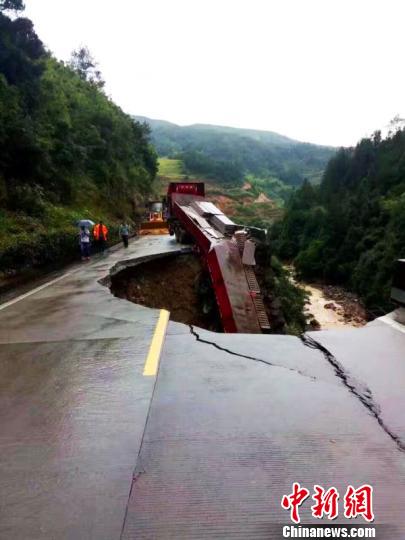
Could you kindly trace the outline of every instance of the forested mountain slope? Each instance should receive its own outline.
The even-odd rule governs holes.
[[[343,284],[359,293],[365,301],[368,308],[377,315],[391,308],[389,295],[393,264],[396,258],[405,257],[405,129],[399,129],[383,140],[378,132],[372,138],[364,139],[353,149],[341,149],[329,163],[319,187],[305,183],[295,194],[289,204],[284,220],[273,229],[273,236],[279,252],[284,258],[294,259],[299,273],[307,279],[320,278]]]
[[[319,181],[328,159],[335,153],[335,149],[296,141],[272,132],[198,124],[184,127],[167,122],[137,116],[137,120],[148,123],[152,130],[152,139],[160,156],[176,158],[183,161],[186,173],[201,175],[228,184],[240,184],[248,176],[281,181],[288,185],[296,186],[301,184],[306,177],[311,181]]]
[[[46,50],[35,32],[32,22],[26,18],[10,16],[11,11],[5,8],[22,8],[21,0],[7,0],[0,3],[0,270],[51,260],[77,249],[75,219],[80,218],[103,219],[113,225],[116,220],[130,216],[135,202],[149,193],[157,169],[156,154],[150,144],[148,128],[129,117],[102,92],[103,82],[85,49],[76,55],[75,62],[68,66],[58,61]]]

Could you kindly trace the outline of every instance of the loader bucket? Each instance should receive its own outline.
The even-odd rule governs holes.
[[[168,225],[167,221],[146,221],[141,224],[140,231],[139,235],[158,235],[169,234]]]

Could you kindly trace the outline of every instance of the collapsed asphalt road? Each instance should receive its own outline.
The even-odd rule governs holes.
[[[110,289],[115,296],[126,299],[136,304],[157,309],[165,309],[169,311],[171,320],[193,325],[215,331],[222,331],[222,329],[214,292],[207,271],[203,269],[199,256],[189,248],[184,248],[184,254],[170,253],[163,257],[153,259],[113,274]]]
[[[113,297],[99,281],[114,267],[135,264],[137,259],[179,249],[168,237],[146,237],[132,244],[128,252],[121,251],[77,269],[40,290],[0,310],[0,539],[57,539],[277,538],[275,523],[289,523],[289,515],[279,503],[295,481],[311,489],[316,484],[335,487],[343,494],[348,485],[372,484],[376,523],[390,523],[389,540],[405,537],[405,453],[401,450],[405,439],[405,333],[378,321],[361,329],[310,333],[317,344],[291,336],[218,334],[170,321],[164,339],[157,376],[144,376],[144,365],[156,334],[159,312]],[[302,522],[313,522],[309,503],[300,509]]]

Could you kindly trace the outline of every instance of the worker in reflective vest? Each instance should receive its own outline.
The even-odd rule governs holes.
[[[101,251],[103,252],[105,251],[108,237],[108,228],[104,225],[102,221],[99,222],[99,223],[95,225],[93,232],[93,233],[95,240],[99,246]]]

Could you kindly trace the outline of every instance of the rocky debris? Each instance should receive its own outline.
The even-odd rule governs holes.
[[[322,329],[348,326],[355,327],[359,327],[363,326],[370,320],[367,315],[367,312],[359,298],[353,293],[346,290],[341,287],[317,282],[313,283],[306,283],[297,281],[294,274],[294,266],[284,266],[290,273],[290,278],[292,282],[298,285],[308,292],[310,296],[307,304],[306,313],[309,320],[309,327],[313,327],[310,317],[319,318],[320,320],[319,327],[314,329]]]
[[[318,320],[314,317],[314,315],[308,312],[307,315],[308,325],[308,329],[314,331],[319,330],[321,329],[321,325]]]
[[[323,306],[327,309],[332,309],[342,316],[345,322],[354,326],[362,326],[366,324],[368,320],[367,311],[359,298],[353,293],[338,286],[332,285],[316,284],[321,289],[326,300],[332,300],[335,302],[329,302]],[[339,307],[335,306],[339,303]]]

